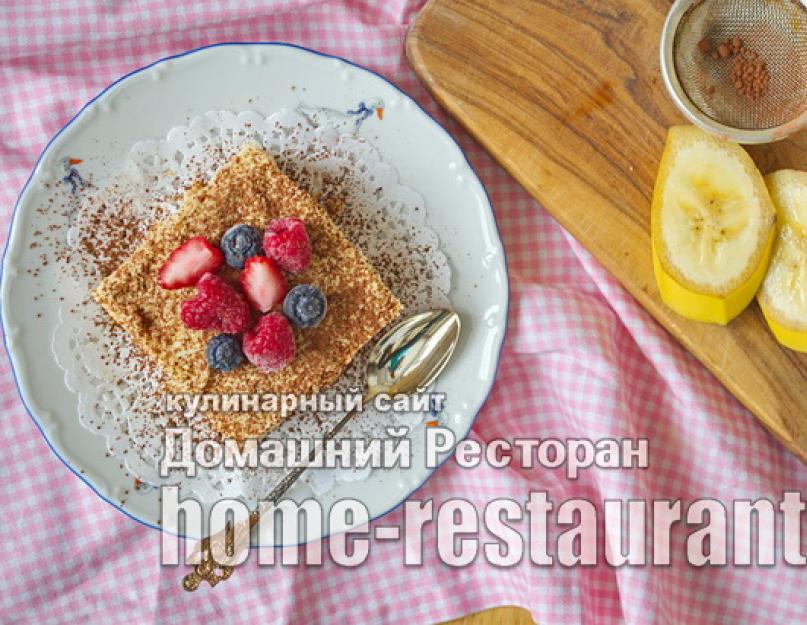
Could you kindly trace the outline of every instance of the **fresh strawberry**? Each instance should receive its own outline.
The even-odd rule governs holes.
[[[224,261],[224,257],[221,251],[213,245],[203,236],[197,236],[188,240],[172,252],[159,271],[158,282],[161,287],[167,289],[177,289],[194,286],[204,274],[209,272],[214,273],[220,268]]]
[[[222,278],[211,273],[205,273],[197,283],[197,295],[192,299],[182,303],[180,317],[187,328],[200,330],[211,329],[230,334],[234,334],[246,330],[249,325],[251,313],[248,303],[242,295]]]
[[[247,259],[240,277],[241,287],[247,299],[254,308],[263,313],[267,312],[282,302],[288,290],[288,286],[277,264],[272,259],[261,256],[255,256]]]
[[[289,321],[282,313],[272,312],[261,317],[255,327],[245,333],[243,340],[243,351],[249,361],[265,373],[271,373],[282,369],[295,357],[296,349],[293,332]]]
[[[274,219],[267,227],[263,241],[264,250],[267,256],[274,259],[282,269],[292,273],[301,273],[308,268],[311,258],[311,244],[303,221],[297,218]]]

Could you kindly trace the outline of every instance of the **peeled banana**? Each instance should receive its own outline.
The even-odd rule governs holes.
[[[654,191],[651,213],[651,234],[654,271],[663,301],[679,314],[691,319],[725,325],[745,309],[753,299],[765,275],[776,233],[776,211],[766,189],[764,180],[750,157],[739,145],[716,138],[693,126],[677,126],[669,129]]]
[[[768,272],[758,295],[759,304],[773,334],[781,344],[795,350],[807,352],[807,173],[791,170],[781,170],[770,175],[765,178],[773,202],[778,212],[781,226]]]

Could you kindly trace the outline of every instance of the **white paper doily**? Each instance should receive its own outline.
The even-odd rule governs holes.
[[[178,474],[166,480],[159,478],[158,465],[163,453],[163,429],[167,420],[160,403],[160,372],[133,348],[125,332],[114,325],[88,294],[110,268],[110,245],[117,246],[115,257],[135,250],[147,228],[178,208],[182,190],[196,180],[207,180],[247,143],[257,143],[274,156],[283,170],[327,206],[339,206],[331,215],[349,238],[363,251],[404,305],[404,314],[447,305],[451,271],[434,232],[427,224],[424,202],[418,193],[399,184],[397,174],[369,142],[328,124],[328,114],[302,108],[265,117],[255,112],[210,112],[193,119],[188,125],[172,129],[165,140],[144,141],[134,145],[122,173],[95,192],[88,195],[75,215],[67,237],[75,258],[71,287],[60,307],[53,348],[69,388],[79,396],[79,417],[85,428],[105,436],[110,454],[122,460],[131,474],[149,484],[180,483],[186,496],[190,491],[208,502],[224,496],[239,496],[251,503],[264,496],[283,473],[282,469],[231,469],[200,470],[194,479]],[[424,414],[383,413],[368,409],[349,423],[341,436],[355,438],[384,437],[388,426],[407,425],[411,434],[422,425]],[[273,438],[322,437],[339,414],[294,416],[269,435]],[[327,492],[336,481],[361,480],[369,474],[369,469],[312,469],[300,480],[316,494]],[[361,386],[367,349],[363,349],[329,392]],[[128,222],[126,232],[104,230],[105,215],[114,215],[114,222]],[[187,422],[199,433],[206,434],[204,420],[191,416]]]

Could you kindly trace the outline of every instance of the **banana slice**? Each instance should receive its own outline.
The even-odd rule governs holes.
[[[651,214],[651,233],[654,270],[663,301],[679,314],[691,319],[725,325],[745,309],[754,297],[765,274],[776,232],[776,212],[767,192],[764,181],[749,155],[739,145],[718,139],[693,126],[676,126],[669,130],[655,186]]]
[[[758,296],[760,306],[771,330],[781,344],[795,350],[807,352],[807,172],[783,170],[770,175],[765,178],[772,199],[778,211],[781,227],[769,269]]]

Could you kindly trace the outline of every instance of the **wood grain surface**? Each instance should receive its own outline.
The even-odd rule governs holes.
[[[672,335],[681,341],[785,445],[807,463],[807,356],[781,348],[771,336],[755,303],[726,328],[686,320],[672,312],[661,302],[652,271],[649,231],[651,193],[667,127],[686,121],[668,98],[661,79],[658,58],[659,36],[670,0],[431,0],[416,19],[407,38],[407,57],[432,94],[571,234],[579,240]],[[790,140],[749,150],[764,173],[784,167],[807,169],[807,131]]]
[[[445,622],[441,625],[534,625],[534,622],[529,611],[523,608],[511,606],[503,606],[482,611],[453,620]]]

